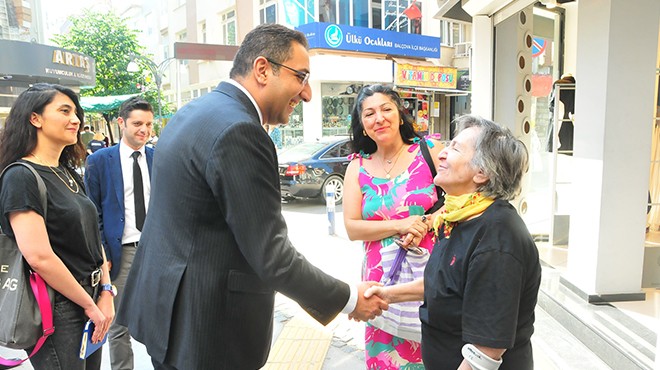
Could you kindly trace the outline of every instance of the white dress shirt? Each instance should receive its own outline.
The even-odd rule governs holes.
[[[141,233],[136,226],[133,180],[133,164],[134,160],[131,155],[136,151],[120,141],[119,146],[119,150],[123,183],[123,187],[125,214],[125,224],[122,239],[122,244],[125,244],[139,241]],[[145,148],[144,146],[138,150],[141,154],[138,158],[138,163],[142,172],[143,186],[145,205],[145,211],[148,211],[150,192],[150,179],[146,157]]]

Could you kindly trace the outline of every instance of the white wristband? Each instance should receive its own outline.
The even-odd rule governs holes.
[[[462,351],[461,351],[464,358],[471,366],[475,370],[497,370],[502,363],[502,359],[498,360],[494,360],[487,355],[480,351],[478,348],[471,344],[467,344],[463,346]]]

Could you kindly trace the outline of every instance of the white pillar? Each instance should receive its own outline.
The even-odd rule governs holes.
[[[652,120],[655,105],[654,85],[660,15],[660,2],[656,0],[635,0],[633,7],[629,0],[579,0],[578,7],[577,59],[575,75],[576,81],[576,96],[573,169],[573,197],[575,201],[571,216],[567,272],[561,280],[584,298],[594,302],[602,299],[607,301],[644,299],[641,287],[644,247],[645,217],[649,175]]]
[[[309,85],[312,91],[312,101],[305,103],[303,101],[303,140],[306,142],[314,141],[322,137],[322,124],[321,119],[322,115],[321,82],[320,80],[310,80]]]
[[[492,18],[485,15],[477,15],[473,17],[472,28],[473,35],[472,48],[471,65],[472,82],[471,113],[487,119],[493,119],[493,74],[494,40],[493,33],[494,31]]]

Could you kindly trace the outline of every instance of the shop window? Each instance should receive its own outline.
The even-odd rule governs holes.
[[[284,148],[303,142],[303,104],[298,104],[294,109],[289,118],[288,124],[280,126],[280,130],[282,135],[282,144]]]
[[[322,96],[322,106],[323,112],[322,116],[323,124],[323,136],[345,135],[349,133],[350,128],[351,110],[354,103],[354,97],[350,97],[343,95],[336,95],[332,96]]]

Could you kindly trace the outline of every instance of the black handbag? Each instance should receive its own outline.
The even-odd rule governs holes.
[[[433,161],[427,144],[425,138],[421,138],[420,143],[420,149],[425,160],[430,169],[433,178],[436,176],[437,172]],[[438,198],[434,205],[425,212],[425,214],[431,214],[435,212],[439,209],[444,205],[444,197],[445,193],[440,186],[435,186]]]

